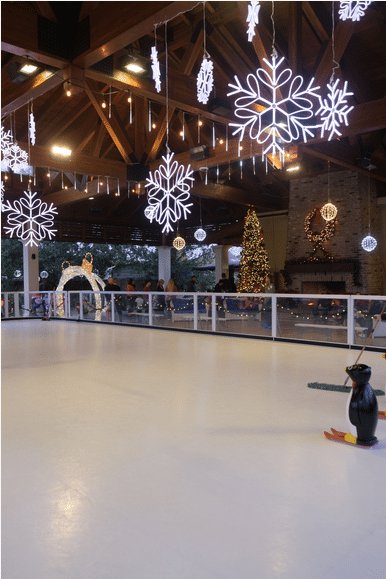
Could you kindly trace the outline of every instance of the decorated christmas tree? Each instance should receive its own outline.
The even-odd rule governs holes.
[[[258,217],[253,209],[248,209],[244,224],[242,250],[240,264],[240,270],[238,292],[251,293],[263,292],[267,284],[267,277],[269,274],[269,266],[268,257],[264,243],[263,235]]]

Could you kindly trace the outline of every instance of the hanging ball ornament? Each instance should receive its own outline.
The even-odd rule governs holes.
[[[326,203],[321,209],[320,211],[321,215],[325,221],[330,221],[334,219],[337,215],[338,210],[337,209],[335,205],[331,203]]]
[[[186,243],[184,239],[180,236],[177,236],[173,241],[173,246],[176,250],[180,251],[181,250],[185,247]]]
[[[369,252],[373,251],[377,246],[377,240],[373,237],[370,235],[366,235],[368,236],[364,237],[361,243],[362,248],[366,251]]]
[[[194,236],[197,241],[201,242],[204,240],[205,240],[207,234],[203,228],[199,228],[194,232]]]
[[[40,277],[43,279],[47,279],[49,275],[47,271],[43,270],[40,274]]]

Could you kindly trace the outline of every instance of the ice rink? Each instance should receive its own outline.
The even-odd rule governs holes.
[[[354,363],[358,350],[99,324],[33,320],[2,322],[2,578],[11,579],[386,579],[386,420],[377,424],[378,447],[366,449],[325,441],[322,431],[332,426],[347,431],[346,412],[347,394],[306,388],[309,381],[343,385],[346,366]],[[364,352],[360,361],[372,367],[372,388],[385,388],[386,362],[378,352]],[[386,409],[385,396],[378,397],[379,409]]]

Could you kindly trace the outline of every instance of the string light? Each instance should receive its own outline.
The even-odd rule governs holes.
[[[328,182],[327,186],[328,192],[328,202],[322,207],[320,211],[321,215],[325,221],[330,221],[336,218],[338,211],[335,205],[330,202],[330,161],[328,161]]]
[[[371,224],[371,219],[370,196],[370,188],[371,190],[370,181],[370,177],[368,177],[368,235],[363,238],[361,244],[362,248],[367,252],[371,252],[374,251],[377,246],[377,241],[371,234],[370,228]]]

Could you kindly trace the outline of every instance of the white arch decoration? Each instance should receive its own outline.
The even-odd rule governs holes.
[[[63,292],[65,284],[70,280],[76,277],[83,276],[87,279],[90,284],[92,289],[95,293],[95,303],[96,307],[95,314],[95,321],[101,321],[102,309],[102,302],[100,292],[104,290],[105,285],[104,281],[97,275],[86,269],[81,266],[69,266],[64,269],[55,292]],[[60,317],[64,317],[64,294],[62,293],[57,296],[57,315]]]

